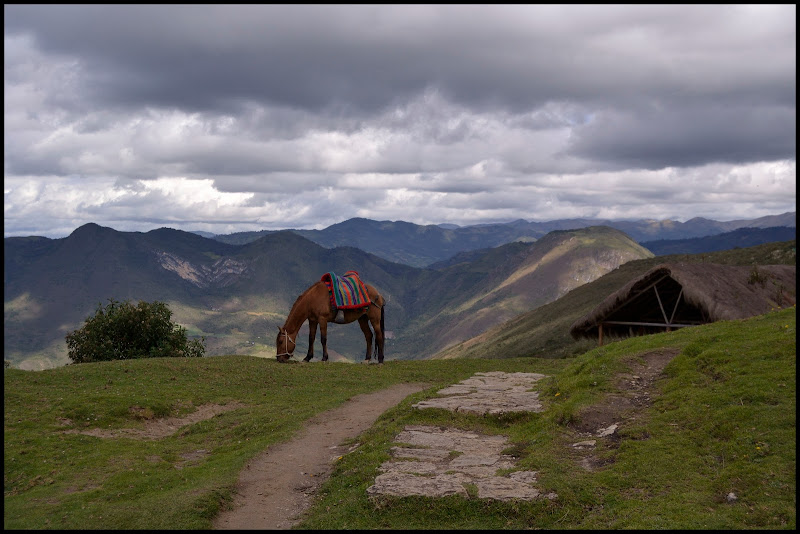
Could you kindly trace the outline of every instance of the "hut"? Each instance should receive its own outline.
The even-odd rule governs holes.
[[[627,337],[661,332],[723,320],[741,319],[766,313],[774,309],[794,305],[796,294],[796,265],[766,265],[738,266],[703,263],[665,263],[656,266],[607,297],[592,311],[572,324],[570,332],[574,339],[588,338],[595,339],[602,345],[604,336]]]

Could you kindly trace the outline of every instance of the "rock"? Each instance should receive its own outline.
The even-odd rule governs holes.
[[[498,475],[498,471],[514,469],[514,458],[501,453],[509,445],[506,436],[491,436],[462,430],[421,425],[409,425],[395,437],[395,441],[410,446],[397,446],[392,448],[393,459],[383,463],[373,485],[366,490],[369,495],[445,497],[449,495],[506,501],[515,499],[530,500],[538,498],[554,498],[552,492],[543,497],[540,490],[534,486],[538,479],[535,471],[516,471],[504,476]]]
[[[539,393],[531,389],[535,383],[546,376],[538,373],[508,373],[498,372],[478,373],[467,379],[438,391],[443,397],[421,401],[413,406],[418,409],[429,408],[442,408],[458,413],[468,413],[478,415],[498,415],[514,412],[541,412],[543,408],[539,398]]]
[[[617,424],[613,424],[608,427],[599,429],[598,432],[597,436],[600,437],[605,437],[613,435],[616,431],[618,427],[618,425]]]

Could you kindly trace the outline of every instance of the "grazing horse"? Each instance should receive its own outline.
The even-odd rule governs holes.
[[[283,327],[278,327],[279,331],[276,340],[276,357],[279,362],[286,362],[291,358],[296,346],[296,338],[303,323],[308,319],[309,325],[309,345],[307,354],[303,361],[308,362],[314,357],[314,343],[317,327],[319,325],[323,352],[322,361],[328,361],[327,342],[327,326],[330,321],[340,324],[346,324],[357,320],[366,340],[366,352],[365,361],[371,361],[373,334],[370,328],[370,323],[375,333],[375,350],[379,364],[384,362],[384,312],[385,300],[375,288],[368,284],[364,284],[371,300],[365,307],[356,309],[339,309],[341,315],[337,317],[337,310],[331,302],[330,293],[324,281],[320,280],[303,292],[296,300],[290,311]]]

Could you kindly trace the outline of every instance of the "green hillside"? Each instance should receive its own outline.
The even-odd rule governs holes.
[[[677,262],[705,262],[734,265],[775,264],[796,264],[796,240],[771,243],[743,249],[735,249],[698,255],[669,255],[631,261],[589,283],[579,286],[557,300],[522,314],[478,336],[443,350],[436,354],[433,358],[502,358],[524,356],[559,358],[582,353],[594,346],[594,341],[575,341],[571,336],[569,330],[573,322],[588,313],[604,299],[633,279],[660,263]]]
[[[6,369],[4,373],[4,529],[209,529],[217,512],[231,501],[237,477],[249,460],[271,445],[288,440],[313,415],[341,404],[355,394],[378,390],[400,382],[427,382],[431,387],[404,400],[357,438],[357,447],[337,461],[329,480],[322,486],[299,529],[413,529],[726,529],[796,529],[796,311],[794,307],[741,321],[722,322],[618,342],[569,359],[524,358],[391,361],[379,366],[342,364],[279,364],[273,360],[242,356],[190,359],[152,359],[72,365],[38,372]],[[366,494],[399,431],[418,423],[507,435],[519,469],[538,471],[538,484],[558,498],[504,502],[459,497],[370,499]],[[540,372],[550,376],[540,386],[543,413],[511,416],[483,416],[413,409],[411,405],[479,371]],[[675,354],[654,381],[647,401],[628,412],[616,438],[594,450],[596,466],[587,470],[570,444],[581,439],[577,432],[595,408],[620,395],[621,380],[651,354]],[[122,431],[141,428],[147,421],[191,413],[209,404],[236,408],[157,439],[143,440]]]
[[[783,227],[757,228],[741,228],[730,232],[690,239],[663,240],[642,242],[641,245],[651,251],[657,256],[673,254],[695,254],[749,247],[767,243],[787,241],[796,239],[796,227],[781,226]]]
[[[76,329],[107,300],[164,301],[173,312],[173,321],[187,329],[189,336],[205,338],[208,355],[236,354],[275,357],[274,339],[297,296],[327,272],[343,273],[354,268],[386,298],[387,357],[391,359],[426,358],[452,343],[463,341],[520,313],[553,300],[576,285],[587,282],[625,262],[653,255],[622,233],[605,226],[554,232],[534,243],[511,243],[487,250],[467,261],[436,270],[417,268],[388,261],[353,247],[324,248],[291,231],[274,232],[242,245],[227,244],[182,231],[163,229],[143,233],[123,232],[88,224],[62,240],[5,239],[4,357],[15,366],[25,369],[42,369],[68,363],[64,335]],[[355,362],[364,358],[365,340],[357,325],[333,325],[327,334],[331,357]],[[308,341],[307,327],[299,335],[297,354],[306,354]]]
[[[409,347],[404,350],[405,357],[416,359],[428,358],[445,347],[469,338],[494,326],[505,322],[527,311],[555,301],[568,292],[632,260],[653,257],[651,253],[620,232],[608,227],[590,227],[576,230],[553,231],[534,243],[514,243],[491,249],[467,262],[458,263],[436,271],[433,282],[420,286],[414,322],[408,333],[401,332],[398,341]]]

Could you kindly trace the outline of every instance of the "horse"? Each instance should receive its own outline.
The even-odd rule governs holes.
[[[366,340],[366,363],[371,360],[373,336],[370,325],[375,333],[375,353],[380,364],[384,362],[384,316],[385,298],[372,286],[365,283],[371,302],[363,308],[351,309],[338,309],[339,315],[331,300],[328,288],[321,279],[304,291],[295,301],[283,326],[278,328],[279,332],[276,339],[276,357],[279,362],[287,362],[293,355],[296,345],[296,338],[303,323],[308,319],[309,325],[309,345],[307,354],[303,361],[308,363],[314,356],[314,344],[317,327],[319,325],[323,353],[322,362],[328,361],[327,342],[327,323],[347,324],[357,320]]]

